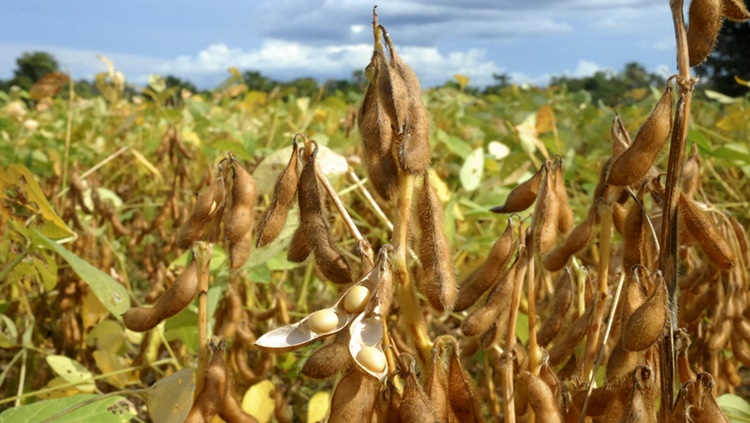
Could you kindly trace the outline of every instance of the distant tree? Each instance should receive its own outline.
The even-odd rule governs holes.
[[[493,76],[494,83],[486,87],[483,93],[486,94],[497,94],[501,91],[507,87],[512,85],[511,78],[510,76],[504,73],[493,73],[492,78]]]
[[[750,24],[725,21],[714,50],[705,63],[695,68],[697,74],[707,80],[707,87],[732,96],[740,96],[748,93],[750,89],[737,83],[734,78],[735,75],[744,80],[750,80]],[[750,2],[745,0],[745,4],[750,6]]]
[[[270,92],[275,86],[279,85],[279,83],[263,75],[258,71],[252,71],[248,70],[242,74],[244,81],[250,90],[266,92]]]
[[[355,70],[349,79],[336,79],[328,80],[325,85],[325,95],[334,95],[338,92],[344,94],[351,92],[364,93],[368,83],[363,70]]]
[[[197,87],[189,81],[180,78],[172,75],[167,75],[164,79],[167,88],[175,87],[179,88],[178,95],[180,94],[181,89],[185,89],[193,93],[197,93],[199,91]]]
[[[314,78],[306,77],[304,78],[298,78],[284,85],[284,90],[285,95],[293,95],[298,98],[301,97],[315,97],[318,93],[319,87],[317,82]]]
[[[645,88],[651,85],[659,86],[664,84],[664,78],[657,74],[649,73],[642,65],[635,62],[625,64],[623,71],[616,73],[609,71],[597,71],[594,75],[581,78],[576,78],[565,76],[553,77],[550,83],[551,86],[565,86],[569,92],[576,92],[584,90],[591,94],[593,102],[601,102],[609,106],[614,106],[622,103],[627,100],[626,95],[628,91],[638,88]]]
[[[9,81],[11,85],[17,85],[22,88],[27,90],[38,80],[47,74],[58,70],[59,65],[56,59],[48,53],[36,51],[38,52],[26,52],[16,60],[17,68],[14,72],[14,78]]]

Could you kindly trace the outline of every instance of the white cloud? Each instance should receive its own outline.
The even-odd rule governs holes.
[[[182,56],[159,67],[159,71],[188,77],[220,73],[232,66],[242,69],[258,70],[266,74],[311,75],[321,79],[348,77],[354,69],[363,69],[369,62],[372,51],[371,44],[358,44],[327,46],[312,46],[280,40],[266,40],[259,49],[247,50],[231,47],[223,43],[211,45],[193,56]],[[398,49],[399,54],[415,71],[424,86],[440,84],[452,78],[455,73],[470,76],[473,85],[484,85],[492,83],[492,74],[503,71],[496,64],[486,58],[484,49],[470,49],[466,51],[444,53],[433,47],[405,46]]]
[[[571,72],[564,72],[571,76],[581,78],[590,76],[594,75],[597,71],[607,70],[596,63],[583,59],[581,59],[578,63],[575,69]]]

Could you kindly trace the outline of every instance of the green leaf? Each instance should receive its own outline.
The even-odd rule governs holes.
[[[76,235],[56,213],[46,198],[42,190],[31,171],[23,165],[13,164],[4,169],[0,169],[0,198],[5,199],[10,202],[16,202],[24,196],[23,206],[40,212],[42,219],[33,226],[50,238],[58,240]],[[1,207],[0,212],[11,218],[23,217],[8,212],[9,207]],[[9,193],[16,190],[18,194],[10,198]]]
[[[156,423],[183,422],[193,404],[193,394],[195,390],[195,384],[193,380],[191,369],[184,368],[163,379],[159,380],[146,390],[145,397],[148,409],[152,419]]]
[[[483,148],[477,148],[467,157],[460,170],[459,176],[463,188],[467,191],[473,191],[480,185],[483,173],[484,161],[484,157]]]
[[[51,240],[35,229],[31,232],[34,241],[38,244],[49,249],[58,254],[67,262],[79,277],[87,283],[96,296],[107,309],[119,320],[121,320],[121,315],[130,308],[130,303],[127,290],[113,278],[66,249],[56,241]]]
[[[442,130],[437,130],[436,140],[442,143],[454,154],[464,159],[466,159],[472,152],[470,144],[457,137],[450,135]]]
[[[80,363],[68,357],[60,355],[50,355],[45,358],[48,364],[53,371],[67,382],[72,383],[80,383],[75,386],[78,390],[86,392],[94,391],[95,387],[93,380],[93,374]]]
[[[55,423],[76,423],[83,422],[114,423],[129,422],[136,414],[133,405],[125,398],[121,396],[112,396],[76,409],[54,420]],[[97,398],[97,394],[85,394],[69,397],[40,401],[35,403],[7,410],[0,415],[0,423],[27,422],[39,422],[54,416],[80,403]]]
[[[709,90],[705,90],[704,92],[706,96],[710,99],[714,100],[722,104],[731,104],[743,101],[743,97],[730,97],[724,94],[715,91]]]
[[[750,403],[741,397],[733,394],[724,394],[717,398],[717,403],[731,423],[738,422],[750,422]]]

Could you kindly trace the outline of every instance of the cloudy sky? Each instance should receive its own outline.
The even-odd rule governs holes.
[[[11,78],[16,59],[23,51],[47,50],[77,78],[93,79],[93,75],[106,69],[96,54],[106,55],[132,84],[145,84],[150,73],[171,74],[188,79],[202,88],[211,88],[225,78],[230,65],[243,70],[256,70],[281,81],[309,75],[321,81],[331,78],[348,78],[354,70],[367,65],[372,50],[371,13],[374,2],[355,0],[254,0],[240,1],[158,0],[103,1],[99,0],[4,0],[0,30],[0,79]],[[472,85],[482,86],[493,82],[492,73],[507,73],[514,82],[544,84],[554,75],[586,76],[602,69],[621,70],[626,62],[639,61],[651,72],[673,72],[675,49],[668,0],[389,0],[377,2],[380,22],[387,28],[401,56],[413,67],[425,86],[439,85],[458,74],[469,75]]]

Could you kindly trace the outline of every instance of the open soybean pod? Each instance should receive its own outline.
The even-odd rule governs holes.
[[[206,230],[211,228],[211,223],[215,221],[223,212],[225,196],[224,179],[220,174],[213,182],[198,195],[190,214],[178,231],[176,239],[176,243],[179,248],[188,248],[195,242],[200,240]]]
[[[381,250],[381,254],[378,259],[378,263],[368,275],[345,291],[332,307],[323,309],[312,313],[296,323],[280,327],[265,334],[256,340],[255,345],[263,350],[282,352],[292,351],[321,338],[337,333],[351,324],[358,315],[362,314],[378,290],[382,279],[383,261],[387,260],[384,250]]]
[[[691,67],[699,65],[706,59],[715,45],[722,22],[723,17],[722,10],[722,0],[692,0],[689,12],[689,24],[687,34],[689,64]]]
[[[269,207],[261,218],[257,230],[257,236],[256,247],[261,247],[276,239],[285,225],[289,209],[293,202],[297,192],[299,177],[298,162],[299,164],[298,151],[298,144],[295,137],[293,143],[293,147],[290,159],[287,165],[281,173],[278,178],[275,185],[273,198]]]
[[[443,206],[429,182],[429,173],[425,172],[422,186],[417,205],[418,222],[421,234],[418,253],[423,270],[417,281],[418,286],[435,309],[441,312],[452,310],[456,301],[457,291],[451,251],[443,229]]]
[[[613,161],[606,180],[608,184],[619,186],[626,186],[638,182],[644,178],[668,140],[672,127],[673,96],[672,87],[668,84],[661,98],[638,132],[631,146]]]
[[[494,207],[489,210],[495,213],[513,213],[523,211],[527,209],[533,204],[537,197],[544,172],[544,166],[541,166],[539,170],[529,179],[518,185],[509,193],[505,203],[503,205]]]
[[[350,337],[349,346],[349,352],[355,363],[360,369],[376,379],[382,380],[388,375],[388,367],[382,344],[383,336],[383,322],[376,310],[368,314],[367,312],[359,314],[354,320],[349,328]]]
[[[458,297],[453,311],[464,311],[472,305],[508,271],[508,266],[515,251],[518,245],[518,239],[513,237],[515,228],[512,217],[508,219],[508,224],[500,237],[493,244],[487,257],[482,263],[463,280],[459,288]]]
[[[694,237],[709,260],[723,269],[730,269],[734,266],[735,260],[734,253],[722,235],[717,232],[712,222],[700,207],[693,201],[682,195],[680,195],[678,206],[688,232]]]

